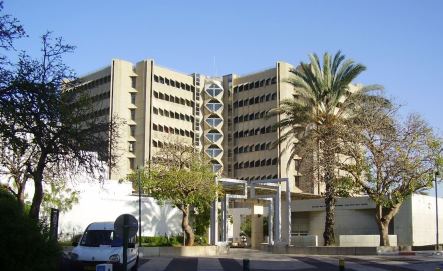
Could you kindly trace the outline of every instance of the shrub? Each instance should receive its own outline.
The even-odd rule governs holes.
[[[172,246],[178,246],[183,245],[183,237],[181,236],[173,236],[169,237],[165,236],[160,236],[148,237],[142,236],[142,246],[151,247]]]
[[[46,271],[57,270],[59,262],[61,258],[61,250],[56,241],[51,240],[48,229],[43,223],[34,221],[24,214],[20,209],[17,200],[4,188],[0,187],[0,234],[1,238],[0,247],[0,262],[2,266],[2,271],[14,270],[31,271]]]

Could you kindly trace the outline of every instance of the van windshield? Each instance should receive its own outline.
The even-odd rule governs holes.
[[[120,246],[122,245],[122,241],[113,234],[115,233],[111,230],[87,230],[83,236],[83,237],[80,243],[81,246],[94,247],[98,247],[101,245]]]

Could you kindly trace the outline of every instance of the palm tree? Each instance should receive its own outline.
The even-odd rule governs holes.
[[[378,85],[364,86],[351,85],[352,81],[367,68],[349,59],[345,60],[345,56],[338,51],[333,58],[326,52],[323,57],[323,61],[321,65],[319,57],[315,54],[310,55],[310,63],[301,63],[297,68],[291,70],[292,77],[285,81],[294,87],[294,98],[283,100],[278,107],[270,111],[270,115],[280,115],[280,119],[276,126],[282,132],[277,144],[285,142],[299,142],[299,144],[287,144],[284,151],[290,148],[291,160],[297,155],[309,146],[315,146],[316,161],[319,174],[319,181],[324,182],[326,187],[324,196],[326,209],[325,229],[323,234],[324,240],[324,245],[333,245],[335,241],[334,233],[335,215],[336,189],[337,178],[336,169],[337,157],[339,153],[339,145],[340,134],[343,130],[344,120],[353,116],[353,112],[361,99],[356,99],[369,95],[370,91],[382,88]]]

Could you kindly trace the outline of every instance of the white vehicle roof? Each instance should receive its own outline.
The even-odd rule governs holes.
[[[114,230],[114,222],[93,222],[95,223],[91,223],[87,228],[87,230]]]

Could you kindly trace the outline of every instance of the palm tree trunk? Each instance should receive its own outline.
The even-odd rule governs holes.
[[[333,150],[333,136],[327,133],[326,138],[324,145],[324,161],[322,161],[324,165],[325,171],[324,179],[326,187],[325,196],[325,210],[326,214],[325,223],[325,227],[323,235],[324,241],[325,246],[335,245],[335,235],[334,231],[335,219],[335,206],[336,202],[334,178],[335,154]]]
[[[336,201],[335,194],[335,188],[333,182],[332,184],[333,179],[331,178],[329,174],[326,174],[325,179],[326,184],[325,199],[326,218],[325,219],[325,227],[323,235],[324,241],[324,245],[326,246],[335,245],[335,235],[334,231],[335,219],[335,205]]]

